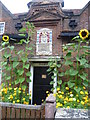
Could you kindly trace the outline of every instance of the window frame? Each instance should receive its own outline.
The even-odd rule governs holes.
[[[4,28],[3,26],[3,31],[4,32],[0,33],[1,36],[5,31],[5,22],[0,22],[1,25],[3,23]]]

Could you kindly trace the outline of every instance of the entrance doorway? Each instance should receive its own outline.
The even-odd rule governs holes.
[[[46,92],[46,91],[50,91],[51,92],[52,85],[51,87],[50,82],[52,80],[51,77],[52,75],[51,74],[49,75],[47,71],[48,67],[43,67],[39,66],[41,67],[34,67],[34,71],[33,84],[33,104],[35,104],[40,105],[42,102],[42,100],[45,100],[47,95]]]

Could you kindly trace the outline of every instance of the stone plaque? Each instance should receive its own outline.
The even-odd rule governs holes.
[[[37,31],[37,37],[36,50],[36,55],[51,55],[52,53],[52,30],[51,30],[47,28],[44,28]]]

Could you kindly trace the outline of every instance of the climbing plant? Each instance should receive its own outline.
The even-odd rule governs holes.
[[[3,36],[2,45],[2,54],[3,52],[2,59],[2,83],[1,96],[1,100],[4,102],[21,103],[25,104],[29,104],[29,99],[31,99],[31,95],[30,95],[28,90],[29,82],[31,82],[30,78],[31,74],[29,68],[30,70],[30,67],[29,56],[33,54],[33,48],[31,43],[32,37],[34,33],[34,25],[32,23],[26,22],[24,28],[20,29],[19,34],[19,35],[24,37],[27,32],[28,32],[28,36],[27,39],[22,39],[16,43],[12,44],[11,43],[9,37],[10,36]],[[19,47],[23,49],[18,50],[17,47],[19,48]]]
[[[53,78],[57,77],[57,86],[51,90],[57,89],[56,90],[58,91],[53,95],[56,97],[56,107],[74,108],[83,108],[87,109],[90,104],[89,104],[90,102],[88,98],[88,86],[89,82],[88,73],[88,69],[90,68],[89,61],[88,57],[90,53],[90,49],[89,42],[90,42],[89,38],[89,34],[88,30],[84,29],[82,29],[81,31],[80,29],[79,35],[72,39],[73,42],[65,45],[63,45],[63,58],[62,58],[59,60],[51,61],[48,63],[49,67],[48,72],[49,70],[49,73],[53,72],[53,74],[52,78],[55,79]],[[50,84],[54,84],[54,80],[50,82]]]

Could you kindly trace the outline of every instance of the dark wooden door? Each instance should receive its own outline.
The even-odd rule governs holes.
[[[50,91],[52,87],[50,84],[51,79],[51,75],[48,75],[47,69],[49,68],[47,67],[34,67],[34,76],[33,91],[33,104],[35,104],[40,105],[42,102],[42,100],[45,100],[47,95],[46,92],[46,91]]]

